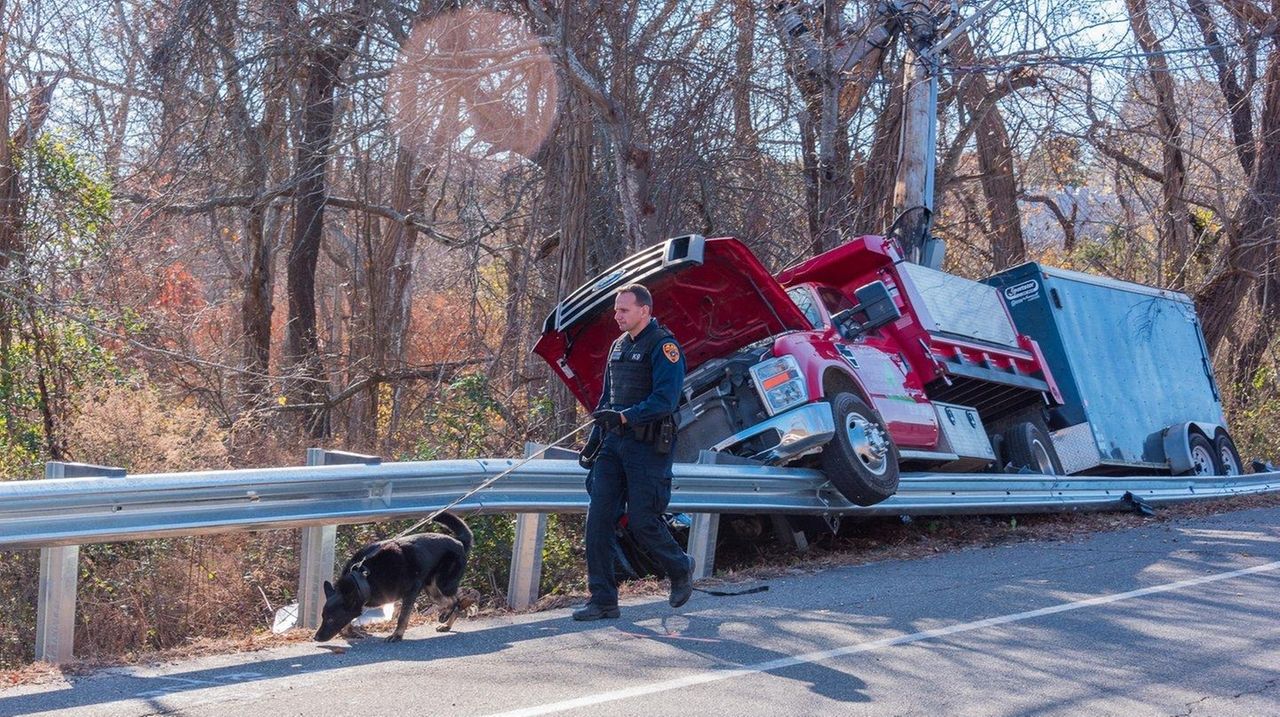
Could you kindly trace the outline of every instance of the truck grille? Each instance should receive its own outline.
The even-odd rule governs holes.
[[[611,300],[618,288],[631,283],[644,283],[658,275],[689,263],[698,264],[703,263],[705,237],[698,235],[687,235],[670,239],[625,258],[571,293],[553,309],[544,323],[543,332],[560,331],[590,316]]]
[[[729,416],[728,407],[722,398],[717,401],[709,401],[702,408],[702,413],[690,424],[684,427],[678,434],[674,457],[675,462],[695,462],[701,450],[718,443],[736,432]]]

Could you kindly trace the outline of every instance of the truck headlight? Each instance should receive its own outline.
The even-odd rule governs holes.
[[[794,357],[787,355],[764,361],[755,365],[750,369],[754,383],[765,404],[768,414],[773,415],[808,401],[807,383]]]

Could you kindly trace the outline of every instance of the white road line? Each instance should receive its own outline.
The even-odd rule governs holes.
[[[777,659],[740,668],[697,673],[679,678],[584,696],[552,703],[492,714],[487,717],[532,717],[612,702],[760,673],[768,672],[801,664],[823,662],[834,658],[952,635],[1135,598],[1280,569],[1280,560],[1248,568],[1226,572],[1109,595],[1094,597],[1033,610],[1000,616],[894,637],[885,638],[838,648]]]

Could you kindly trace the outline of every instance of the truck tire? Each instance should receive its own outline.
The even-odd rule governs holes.
[[[822,451],[822,470],[829,481],[852,503],[862,506],[871,506],[895,494],[899,481],[898,452],[879,415],[854,394],[838,393],[831,400],[836,434]]]
[[[1197,432],[1192,432],[1188,438],[1189,450],[1191,458],[1192,468],[1183,475],[1202,476],[1215,476],[1223,474],[1223,469],[1217,450],[1214,445],[1209,439]]]
[[[1239,476],[1244,474],[1243,465],[1234,443],[1225,430],[1219,430],[1214,442],[1218,457],[1220,470],[1219,475],[1228,476]]]
[[[1024,466],[1036,473],[1044,475],[1063,475],[1064,471],[1051,439],[1046,430],[1033,421],[1023,421],[1015,424],[1003,434],[1002,451],[1004,458],[1016,468]]]

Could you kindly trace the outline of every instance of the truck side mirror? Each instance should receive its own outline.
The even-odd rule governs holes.
[[[852,340],[862,332],[862,325],[856,320],[852,318],[856,308],[849,308],[832,315],[832,323],[842,337],[848,340]]]
[[[876,280],[859,288],[854,292],[859,304],[853,309],[866,314],[866,320],[862,325],[862,331],[874,329],[891,323],[901,317],[901,313],[883,281]]]
[[[882,281],[876,281],[856,289],[855,295],[859,303],[832,316],[833,323],[846,339],[851,339],[860,334],[891,323],[900,318],[901,314],[886,286]],[[865,314],[866,318],[865,322],[860,322],[853,318],[856,314]]]

